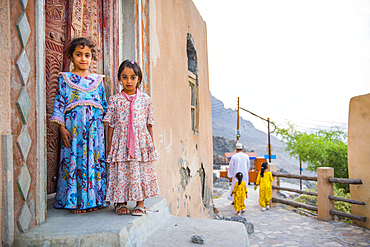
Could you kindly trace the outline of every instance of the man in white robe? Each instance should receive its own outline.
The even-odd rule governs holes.
[[[228,177],[232,179],[232,183],[229,194],[227,199],[234,202],[234,195],[229,195],[232,193],[235,183],[239,180],[235,177],[236,173],[240,172],[243,173],[243,180],[248,186],[249,176],[248,178],[248,173],[250,169],[250,160],[248,155],[242,152],[243,148],[242,143],[237,143],[236,145],[236,149],[237,153],[232,156],[229,164],[228,173]]]

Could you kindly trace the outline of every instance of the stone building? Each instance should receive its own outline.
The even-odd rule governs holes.
[[[46,199],[55,193],[60,144],[58,129],[49,124],[55,93],[58,71],[69,71],[68,61],[63,54],[64,45],[73,37],[84,36],[93,39],[97,45],[100,59],[92,64],[91,71],[105,74],[105,86],[108,97],[118,92],[120,87],[115,76],[120,62],[127,58],[135,60],[142,66],[144,77],[143,90],[153,98],[155,124],[154,133],[154,141],[158,156],[156,167],[161,194],[168,201],[171,214],[182,216],[205,218],[211,213],[212,201],[212,122],[208,72],[207,32],[205,23],[191,0],[34,0],[5,0],[0,2],[0,41],[1,45],[0,78],[0,153],[1,167],[0,171],[1,185],[0,193],[1,203],[1,235],[4,246],[11,245],[17,235],[45,221],[47,214]]]

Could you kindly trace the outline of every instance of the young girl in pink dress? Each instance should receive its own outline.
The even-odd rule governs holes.
[[[118,72],[118,80],[123,84],[123,91],[111,97],[108,106],[108,112],[102,121],[109,125],[108,134],[108,157],[106,161],[109,165],[109,171],[107,195],[107,201],[115,203],[115,210],[117,214],[124,215],[130,213],[126,206],[128,201],[137,201],[136,206],[130,214],[140,216],[146,212],[144,205],[144,200],[154,196],[159,195],[159,189],[157,181],[154,162],[157,158],[154,147],[152,128],[154,124],[152,104],[151,98],[146,94],[138,90],[142,80],[142,74],[140,66],[134,61],[125,60],[120,66]]]

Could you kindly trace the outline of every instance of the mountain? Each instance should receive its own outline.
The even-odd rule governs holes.
[[[214,155],[218,156],[223,155],[224,152],[235,152],[236,129],[237,111],[229,108],[225,109],[223,102],[211,95],[212,113]],[[256,152],[258,157],[267,155],[267,144],[268,142],[267,127],[265,132],[256,129],[250,121],[244,120],[241,116],[239,119],[239,127],[241,134],[239,141],[241,142],[246,150],[250,152]],[[272,135],[270,135],[271,148],[273,149],[272,154],[276,155],[277,159],[273,159],[271,162],[277,165],[277,169],[283,169],[290,173],[299,174],[299,162],[296,158],[291,158],[287,153],[283,151],[283,145],[280,140]],[[303,165],[303,175],[312,175],[313,173],[306,170],[306,165]],[[269,129],[274,129],[271,125]]]

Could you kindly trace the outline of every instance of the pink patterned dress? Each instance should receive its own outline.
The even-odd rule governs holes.
[[[127,146],[127,139],[129,108],[130,102],[120,93],[109,98],[108,111],[103,120],[107,124],[114,129],[112,139],[110,152],[106,161],[109,165],[108,186],[106,200],[115,203],[121,203],[129,201],[141,201],[154,196],[159,195],[159,189],[157,181],[154,162],[157,158],[152,139],[147,128],[148,125],[154,125],[152,101],[149,96],[137,89],[137,95],[133,102],[133,106],[134,112],[133,119],[135,138],[135,154],[133,159],[129,154]]]

